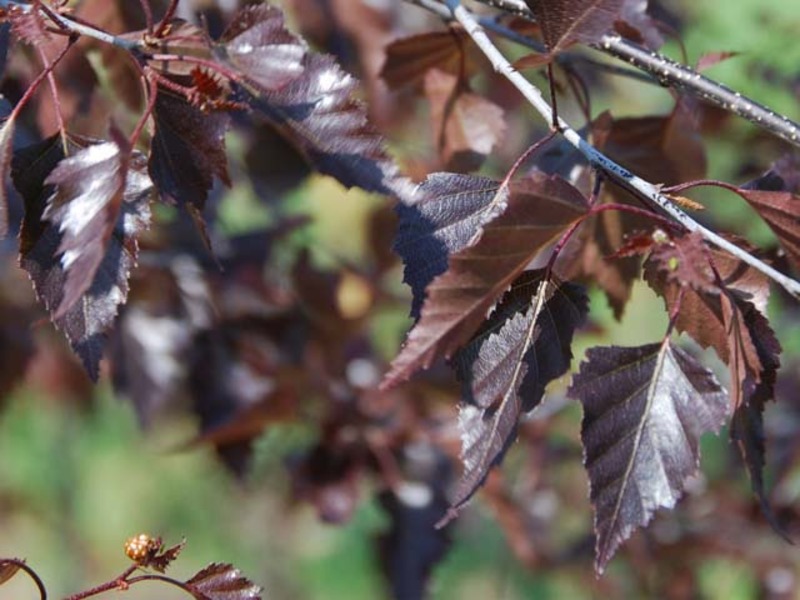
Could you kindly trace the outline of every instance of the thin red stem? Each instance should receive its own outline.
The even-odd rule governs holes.
[[[165,33],[175,15],[180,0],[171,0],[169,5],[154,34],[154,37],[158,38],[162,37]]]
[[[149,0],[139,0],[140,5],[145,18],[147,34],[149,35],[153,34],[154,23],[152,9]]]
[[[37,49],[47,74],[48,82],[53,102],[56,119],[62,141],[62,145],[65,155],[68,154],[68,143],[66,129],[56,81],[54,76],[53,69],[49,69],[49,63],[45,51],[38,45]]]
[[[139,120],[130,138],[130,146],[134,148],[149,118],[153,112],[157,98],[158,92],[158,85],[157,78],[153,77],[153,78],[148,77],[143,73],[142,77],[147,82],[148,98],[148,102],[145,110]]]
[[[129,579],[130,575],[138,569],[138,565],[132,565],[116,578],[112,580],[94,587],[88,590],[74,594],[63,600],[81,600],[109,591],[117,589],[125,589],[130,583]]]
[[[35,78],[9,115],[7,119],[15,119],[27,103],[33,96],[42,82],[46,79],[55,67],[63,58],[76,40],[73,36],[64,48],[54,60],[50,64],[45,66],[44,70]]]
[[[181,589],[194,597],[196,593],[185,583],[164,575],[154,574],[146,574],[125,580],[130,585],[143,581],[159,581],[170,584]]]
[[[502,188],[509,185],[510,181],[524,163],[532,155],[553,139],[556,134],[556,131],[550,131],[547,135],[530,146],[522,153],[508,171],[501,183],[500,187]]]
[[[47,594],[45,586],[38,574],[30,567],[27,564],[24,560],[18,559],[0,559],[0,566],[10,564],[15,566],[26,573],[36,585],[40,595],[40,600],[47,600]]]
[[[685,287],[681,285],[682,286],[678,286],[678,294],[675,303],[670,312],[669,319],[668,327],[665,335],[665,339],[670,336],[675,326],[680,310],[685,291]]]
[[[662,192],[666,194],[678,193],[682,191],[696,187],[705,186],[719,187],[730,191],[737,192],[737,187],[728,183],[716,180],[697,180],[695,181],[683,183],[673,186],[663,188]]]

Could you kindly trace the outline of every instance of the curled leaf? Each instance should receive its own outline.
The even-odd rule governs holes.
[[[212,563],[185,582],[186,587],[193,593],[198,600],[261,600],[261,588],[242,575],[240,571],[230,564]]]

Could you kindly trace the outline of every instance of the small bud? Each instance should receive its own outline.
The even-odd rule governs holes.
[[[133,561],[139,563],[146,563],[162,548],[162,542],[160,538],[153,538],[146,534],[140,534],[130,538],[126,541],[124,546],[125,554]]]

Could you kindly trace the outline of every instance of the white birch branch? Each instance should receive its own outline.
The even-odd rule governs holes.
[[[616,182],[626,187],[659,207],[691,232],[697,232],[708,242],[729,253],[761,272],[780,285],[793,296],[800,299],[800,283],[785,275],[698,223],[661,193],[658,187],[630,172],[596,149],[586,141],[562,118],[556,117],[541,91],[514,68],[492,42],[471,12],[462,6],[460,0],[444,0],[453,16],[461,25],[497,71],[509,80],[544,119],[551,124],[556,123],[563,137],[585,157],[590,164],[601,170]]]

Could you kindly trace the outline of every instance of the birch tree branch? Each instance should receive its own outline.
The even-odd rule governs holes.
[[[596,149],[586,141],[563,119],[556,116],[540,90],[515,69],[492,42],[472,13],[461,5],[460,0],[444,0],[454,19],[458,21],[497,71],[509,80],[543,118],[549,123],[555,123],[563,137],[584,156],[591,165],[601,170],[617,183],[624,186],[661,209],[691,232],[697,232],[708,242],[727,252],[761,272],[780,285],[794,297],[800,298],[800,283],[783,274],[700,224],[679,208],[660,192],[658,187],[630,172]]]
[[[707,102],[741,117],[773,135],[782,139],[800,148],[800,124],[786,116],[782,115],[728,87],[701,74],[692,68],[677,62],[663,55],[646,49],[615,34],[608,34],[603,37],[599,43],[590,47],[609,55],[618,58],[650,75],[662,85],[674,88],[695,96]],[[474,0],[508,13],[523,16],[532,20],[534,16],[524,0]]]

